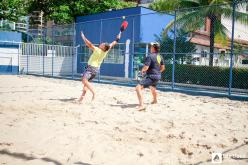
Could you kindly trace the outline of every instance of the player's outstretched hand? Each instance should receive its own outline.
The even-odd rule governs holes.
[[[83,39],[85,37],[83,32],[81,30],[81,35]]]
[[[121,38],[121,34],[118,34],[116,38],[119,40]]]

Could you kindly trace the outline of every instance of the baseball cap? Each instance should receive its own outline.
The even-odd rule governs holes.
[[[151,42],[150,44],[151,46],[155,46],[159,47],[161,45],[157,42]]]

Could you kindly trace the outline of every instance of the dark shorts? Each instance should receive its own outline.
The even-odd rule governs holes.
[[[97,74],[99,69],[95,67],[93,67],[89,65],[88,65],[82,75],[82,78],[85,78],[89,81],[93,80]]]
[[[145,88],[149,87],[150,86],[156,87],[160,79],[160,77],[147,76],[145,79],[140,82],[140,86],[141,85]]]

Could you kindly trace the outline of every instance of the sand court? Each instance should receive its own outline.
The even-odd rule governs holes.
[[[147,110],[140,112],[135,109],[138,102],[134,88],[94,83],[96,91],[96,100],[91,103],[91,94],[87,93],[85,99],[80,105],[74,101],[81,95],[82,86],[80,81],[58,79],[30,76],[0,75],[0,164],[11,165],[41,165],[45,164],[58,165],[88,164],[97,165],[115,165],[138,164],[142,165],[175,164],[211,164],[212,153],[219,152],[224,153],[223,164],[248,164],[248,102],[231,100],[227,98],[215,98],[207,96],[194,96],[173,92],[158,92],[158,104],[154,105],[150,104],[152,97],[149,90],[143,91]]]

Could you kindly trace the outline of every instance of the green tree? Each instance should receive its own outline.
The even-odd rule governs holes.
[[[231,19],[232,15],[232,0],[165,0],[159,0],[154,2],[150,7],[159,11],[170,11],[172,10],[193,7],[200,7],[189,10],[185,10],[178,12],[177,17],[176,23],[177,27],[182,28],[189,32],[192,32],[199,29],[203,27],[205,23],[205,19],[208,18],[210,21],[210,53],[209,66],[213,66],[214,43],[216,41],[223,44],[227,41],[227,31],[226,27],[221,23],[221,17]],[[234,19],[244,24],[248,24],[248,13],[240,12],[236,10],[235,15],[237,17]],[[174,21],[172,21],[166,28],[167,31],[173,27]],[[248,3],[239,3],[236,7],[236,9],[240,7]]]
[[[181,29],[179,29],[175,32],[177,33],[176,42],[177,48],[176,61],[180,62],[181,64],[185,63],[183,62],[188,59],[189,55],[195,52],[196,50],[195,45],[189,41],[188,36],[188,34]],[[155,36],[157,41],[160,43],[161,47],[160,51],[163,55],[165,60],[167,61],[172,59],[172,55],[174,43],[174,37],[173,39],[174,31],[172,30],[168,33],[163,32],[159,35],[161,36]]]
[[[35,10],[38,11],[42,11],[44,12],[44,16],[46,20],[53,20],[58,24],[62,24],[69,23],[73,22],[76,16],[80,16],[103,12],[109,9],[120,9],[135,6],[135,3],[127,2],[116,0],[76,0],[72,1],[62,0],[31,0],[29,8],[29,10],[27,11],[31,12]]]
[[[24,15],[27,14],[27,7],[28,3],[27,0],[1,0],[0,7],[0,19],[12,21],[17,21],[19,17]]]

